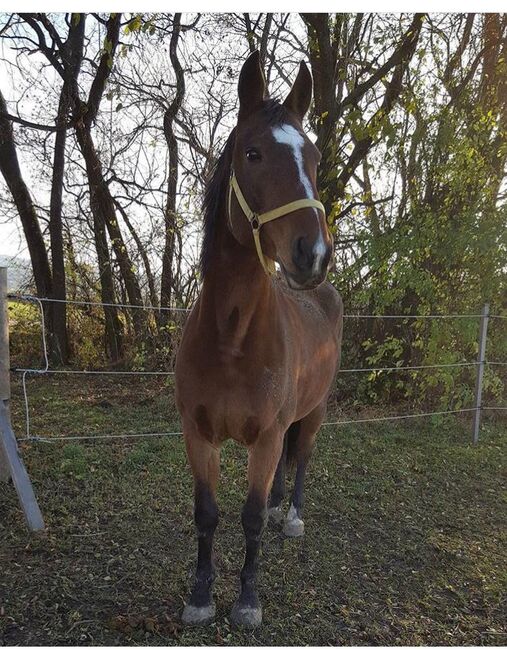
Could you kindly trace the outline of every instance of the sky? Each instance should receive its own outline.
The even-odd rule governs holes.
[[[19,69],[15,65],[15,53],[5,39],[0,38],[0,86],[5,98],[8,103],[17,99],[19,95],[18,90],[21,81]],[[29,260],[28,250],[19,218],[4,220],[0,215],[0,255],[13,256],[22,259]],[[32,176],[29,161],[24,155],[20,154],[18,158],[24,179],[29,188],[33,186],[34,180]],[[35,112],[36,102],[28,96],[23,102],[23,116],[28,118]],[[8,189],[1,178],[0,190],[2,199]],[[4,14],[1,18],[1,23],[4,23]]]
[[[217,61],[227,60],[228,51],[233,49],[232,42],[217,42],[211,38],[207,50],[205,41],[193,41],[193,33],[189,31],[181,41],[179,49],[184,50],[185,60],[194,62],[197,67],[200,63],[209,65],[214,56]],[[12,65],[15,59],[15,54],[4,40],[0,38],[0,86],[8,101],[19,99],[21,90],[27,84],[17,66]],[[13,255],[28,258],[25,240],[16,214],[6,221],[0,213],[0,255]],[[28,148],[24,147],[19,149],[18,153],[23,175],[37,202],[42,205],[49,206],[49,184],[40,183],[35,173],[39,166]],[[42,121],[40,108],[45,100],[43,87],[38,91],[30,90],[23,98],[18,110],[22,116],[35,121]],[[238,37],[238,42],[233,44],[237,51],[228,53],[235,70],[229,80],[226,76],[224,90],[234,95],[240,63],[240,57],[248,51],[246,39]],[[198,87],[192,85],[201,82],[207,76],[204,72],[202,77],[188,75],[185,106],[198,114],[203,100],[203,94]],[[101,120],[110,119],[116,125],[120,119],[124,131],[130,119],[127,111],[115,112],[114,104],[118,100],[108,100],[105,96],[101,109]],[[141,210],[131,205],[128,212],[141,232],[147,232],[151,227],[150,218]],[[193,220],[193,230],[189,230],[186,243],[191,257],[196,258],[199,246],[199,221]],[[393,184],[388,175],[381,169],[375,182],[377,191],[390,195]],[[153,52],[151,64],[162,69],[167,52],[161,49]],[[155,155],[164,165],[167,152],[163,138],[159,138]],[[228,132],[234,122],[234,114],[225,117],[219,131],[223,136]],[[59,81],[51,68],[45,68],[44,76],[54,74],[53,79],[49,76],[49,86],[54,85],[56,93],[59,87]],[[284,94],[288,89],[275,73],[272,86],[276,91],[277,87]],[[199,210],[198,203],[194,201],[190,206],[181,206],[194,214]],[[295,60],[291,63],[292,69],[286,69],[285,73],[293,77],[297,64]],[[26,58],[26,64],[35,67],[37,63],[37,56]],[[160,260],[154,255],[154,270],[157,271]],[[297,16],[293,16],[291,28],[297,28]],[[109,146],[103,146],[103,155],[107,158]],[[5,193],[5,187],[0,180],[0,191]],[[48,102],[54,107],[55,98]],[[15,112],[15,106],[11,104],[11,110]],[[300,39],[305,42],[303,33]],[[183,19],[189,21],[188,15]],[[143,169],[141,161],[139,170]],[[186,190],[183,185],[180,190]]]
[[[27,84],[22,72],[16,62],[16,53],[10,46],[10,42],[0,38],[0,86],[9,106],[10,111],[35,122],[43,122],[45,115],[40,116],[40,108],[46,100],[43,81],[39,90],[35,87],[22,90]],[[180,40],[179,48],[182,59],[195,62],[196,66],[210,64],[214,61],[227,61],[227,56],[237,58],[241,51],[248,55],[248,46],[246,39],[238,37],[236,46],[237,52],[231,53],[231,43],[211,41],[207,49],[203,39],[196,43],[193,32],[187,32]],[[0,214],[0,254],[28,259],[28,252],[19,218],[10,214],[6,217]],[[18,147],[18,157],[23,177],[36,203],[47,207],[49,203],[49,183],[42,183],[38,177],[39,167],[25,147]],[[197,84],[205,84],[206,72],[196,75],[186,75],[186,92],[184,106],[188,110],[197,112],[203,100],[202,87],[198,89]],[[193,231],[188,233],[186,248],[192,258],[197,258],[199,247],[199,224]],[[141,229],[150,228],[149,218],[134,205],[129,207],[129,216],[134,218]],[[60,79],[51,67],[45,66],[46,87],[54,87],[57,91],[60,86]],[[105,121],[109,110],[113,121],[117,120],[113,104],[115,100],[108,101],[106,95],[102,101],[100,115]],[[164,51],[154,51],[150,65],[163,69],[164,57],[168,56],[166,46]],[[227,115],[223,120],[218,132],[224,137],[234,125],[234,115]],[[23,58],[23,64],[34,69],[45,59],[41,56],[36,55]],[[138,117],[123,110],[121,117],[123,131],[127,130],[129,120],[135,122]],[[233,80],[225,77],[230,89],[222,87],[222,91],[230,92],[234,101],[237,78],[235,73]],[[163,137],[156,154],[163,165],[167,153],[165,143]],[[271,88],[275,92],[286,85],[274,73]],[[51,116],[55,112],[57,99],[53,98],[50,102]],[[3,194],[7,188],[0,177],[0,190]],[[182,20],[188,22],[192,19],[187,13]],[[5,22],[7,13],[0,17],[1,24]],[[282,42],[279,46],[281,52],[287,49]],[[191,212],[199,209],[197,204],[190,208]],[[159,260],[153,259],[155,270]],[[19,125],[14,125],[15,132],[20,129]],[[137,171],[142,173],[142,160],[140,166]],[[135,64],[135,54],[130,56]],[[296,70],[285,70],[289,74]],[[120,63],[128,66],[129,61]],[[168,45],[168,37],[163,44]],[[122,41],[127,40],[122,34]]]

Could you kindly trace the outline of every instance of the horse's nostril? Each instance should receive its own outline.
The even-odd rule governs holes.
[[[295,241],[293,255],[293,261],[295,265],[299,270],[304,271],[308,270],[313,266],[314,256],[313,246],[310,245],[306,237],[300,237]]]

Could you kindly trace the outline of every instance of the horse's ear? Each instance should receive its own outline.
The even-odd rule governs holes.
[[[243,65],[240,73],[238,85],[239,107],[239,117],[242,118],[246,117],[256,109],[265,97],[266,91],[266,80],[260,62],[260,53],[256,49],[247,59]]]
[[[300,120],[302,121],[310,105],[312,93],[312,78],[309,70],[304,61],[302,61],[295,81],[287,97],[284,102],[284,106],[285,106],[299,117]]]

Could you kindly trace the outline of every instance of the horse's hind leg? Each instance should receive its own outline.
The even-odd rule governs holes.
[[[262,620],[262,610],[257,594],[256,581],[258,566],[258,553],[267,518],[267,502],[277,465],[282,450],[283,436],[275,434],[266,435],[259,439],[249,451],[248,478],[249,489],[247,499],[242,511],[242,522],[245,534],[246,548],[244,564],[241,573],[241,589],[240,594],[232,609],[231,619],[234,624],[250,628],[258,626]]]
[[[282,523],[283,515],[282,502],[286,494],[286,473],[287,451],[287,445],[290,428],[285,434],[283,447],[274,478],[269,499],[268,515],[271,520],[278,524]]]
[[[299,537],[304,535],[304,522],[302,517],[304,500],[304,480],[307,467],[314,447],[316,435],[324,418],[326,410],[326,402],[324,402],[315,409],[299,422],[299,430],[295,432],[294,440],[289,440],[288,455],[288,461],[295,460],[296,464],[296,472],[290,507],[284,525],[284,534],[290,537]]]
[[[203,439],[199,433],[185,435],[187,453],[194,477],[195,521],[198,539],[198,555],[195,582],[188,602],[183,611],[182,620],[185,624],[192,625],[204,624],[210,622],[215,616],[215,606],[212,596],[212,588],[215,576],[212,554],[213,537],[218,521],[218,510],[216,502],[216,488],[219,472],[219,450]]]

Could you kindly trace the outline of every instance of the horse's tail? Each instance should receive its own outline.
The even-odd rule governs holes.
[[[287,441],[287,466],[292,466],[296,463],[298,440],[300,432],[300,421],[296,421],[291,424],[288,429],[286,433]]]

